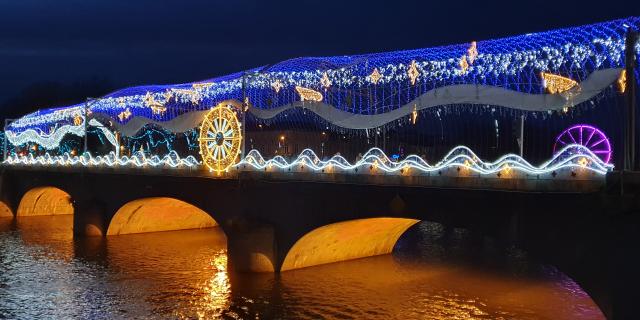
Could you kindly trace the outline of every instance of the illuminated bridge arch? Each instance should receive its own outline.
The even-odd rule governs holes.
[[[124,205],[116,212],[111,221],[107,230],[107,235],[116,235],[192,229],[208,228],[218,226],[218,224],[209,214],[197,207],[188,203],[174,198],[162,197],[153,197],[140,199],[129,202]]]
[[[9,206],[5,203],[1,201],[0,202],[0,218],[12,218],[14,214],[13,213]]]
[[[71,196],[66,192],[58,188],[49,186],[43,186],[34,188],[25,193],[20,202],[15,216],[37,216],[60,215],[70,215],[74,214],[74,209]]]
[[[393,218],[383,217],[352,220],[330,224],[317,228],[306,234],[295,243],[286,256],[282,265],[281,271],[291,270],[329,263],[361,258],[391,253],[396,242],[407,229],[419,222],[419,220],[403,218]]]

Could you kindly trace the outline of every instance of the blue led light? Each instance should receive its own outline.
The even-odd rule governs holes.
[[[486,41],[477,41],[477,56],[470,57],[470,43],[432,48],[350,56],[298,58],[196,83],[156,86],[143,86],[124,89],[105,96],[90,105],[91,115],[107,117],[118,123],[126,123],[136,116],[162,122],[193,111],[205,110],[221,101],[229,99],[243,100],[243,87],[252,107],[259,109],[273,109],[301,100],[294,87],[299,86],[315,90],[323,95],[323,102],[337,109],[356,114],[371,115],[389,112],[409,103],[424,93],[434,89],[457,84],[475,84],[498,87],[529,94],[541,94],[543,89],[539,73],[545,71],[568,77],[580,82],[597,70],[623,67],[626,25],[640,30],[640,18],[633,17],[602,23]],[[48,135],[60,128],[73,125],[73,118],[79,115],[84,116],[84,103],[67,107],[42,110],[25,116],[10,125],[8,130],[15,134],[31,130],[38,135]],[[128,117],[120,116],[127,108],[132,114]],[[412,64],[416,67],[414,80],[410,71]],[[163,111],[151,107],[157,104],[162,105]],[[375,69],[379,74],[379,78],[372,76]],[[463,67],[463,59],[469,66]],[[640,53],[640,44],[635,51]]]

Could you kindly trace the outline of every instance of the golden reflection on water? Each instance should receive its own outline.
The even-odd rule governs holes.
[[[109,266],[125,279],[133,278],[135,282],[140,282],[139,290],[148,290],[146,300],[151,304],[150,308],[165,314],[171,314],[179,318],[216,318],[229,308],[231,289],[227,267],[226,239],[219,227],[211,229],[195,230],[114,236],[107,238],[107,247]]]
[[[0,232],[2,232],[4,230],[8,230],[12,224],[13,222],[13,218],[8,217],[0,216]]]
[[[591,298],[577,288],[569,279],[549,281],[503,276],[470,268],[441,263],[415,263],[399,260],[391,255],[380,256],[292,271],[282,274],[281,281],[284,288],[284,299],[288,301],[287,318],[337,318],[416,319],[605,319]]]
[[[72,260],[74,256],[73,239],[73,215],[58,215],[56,216],[33,216],[19,217],[15,219],[16,226],[20,233],[22,241],[27,245],[31,247],[37,246],[39,247],[43,246],[47,248],[46,254],[68,261]]]
[[[0,309],[0,318],[13,316],[63,318],[158,318],[207,319],[224,318],[247,319],[475,319],[605,319],[592,301],[571,279],[560,277],[548,280],[519,277],[480,271],[475,268],[443,263],[419,262],[387,255],[319,266],[286,272],[277,277],[271,274],[236,274],[227,270],[226,238],[219,228],[80,239],[72,239],[69,216],[20,218],[14,222],[0,221],[0,274]]]
[[[210,265],[214,272],[214,276],[206,282],[202,284],[202,288],[195,296],[194,301],[191,301],[192,307],[195,311],[199,319],[210,319],[220,317],[229,306],[230,300],[231,287],[227,270],[227,257],[226,252],[220,251],[211,261]],[[190,317],[183,313],[178,313],[179,317],[185,319]]]

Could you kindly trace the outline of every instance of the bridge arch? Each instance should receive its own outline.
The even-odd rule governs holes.
[[[317,265],[391,253],[399,237],[410,227],[419,222],[419,220],[404,218],[379,217],[353,220],[329,224],[315,229],[307,233],[294,244],[287,254],[281,266],[281,271],[303,268]]]
[[[13,212],[9,206],[4,202],[0,201],[0,218],[13,218],[14,215]]]
[[[66,192],[58,188],[50,186],[43,186],[34,188],[26,192],[21,199],[15,216],[37,216],[60,215],[70,215],[74,214],[74,209],[71,196]]]
[[[218,224],[208,213],[197,207],[181,200],[168,197],[151,197],[131,201],[120,207],[112,218],[106,233],[106,235],[116,235],[181,230],[206,228],[219,226]]]

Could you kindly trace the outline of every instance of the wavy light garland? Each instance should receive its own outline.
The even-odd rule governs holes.
[[[415,170],[419,173],[427,173],[436,172],[452,168],[466,169],[482,175],[490,175],[505,171],[509,172],[513,170],[535,175],[542,174],[547,174],[564,169],[576,169],[581,168],[603,175],[612,170],[614,165],[605,163],[587,148],[580,145],[569,145],[564,148],[550,160],[537,167],[532,165],[521,157],[514,154],[508,154],[493,162],[485,162],[479,159],[472,150],[464,146],[458,146],[451,150],[441,161],[434,165],[430,165],[423,159],[416,155],[411,155],[401,161],[392,161],[380,148],[372,148],[358,161],[354,164],[349,163],[344,157],[337,155],[326,161],[322,161],[311,149],[304,149],[299,156],[290,163],[281,156],[277,156],[269,160],[265,160],[257,150],[252,150],[236,167],[247,165],[259,170],[263,170],[275,167],[282,170],[298,167],[307,168],[314,171],[334,171],[338,169],[342,171],[353,171],[357,169],[367,168],[389,173],[398,173],[407,174],[403,171]]]
[[[99,156],[93,157],[90,153],[86,153],[80,156],[72,156],[68,153],[58,156],[52,156],[48,154],[35,157],[31,154],[24,156],[11,155],[2,164],[17,165],[35,165],[58,166],[105,166],[110,167],[119,166],[142,167],[148,166],[153,167],[160,167],[167,166],[173,168],[191,168],[199,166],[201,163],[193,156],[188,156],[182,159],[174,150],[162,158],[156,155],[148,157],[142,152],[137,152],[132,156],[124,156],[118,157],[113,151],[105,156]]]
[[[19,133],[7,130],[6,135],[9,142],[14,145],[21,145],[27,143],[36,143],[48,150],[57,148],[65,135],[69,133],[79,136],[84,136],[84,125],[77,126],[75,125],[64,125],[54,130],[50,135],[42,135],[32,128]]]
[[[257,150],[251,150],[244,159],[232,167],[242,171],[248,170],[257,171],[301,169],[316,172],[358,174],[374,174],[378,172],[405,175],[417,175],[436,172],[441,173],[451,168],[464,170],[482,175],[509,174],[516,171],[534,175],[552,174],[563,169],[574,170],[580,169],[603,175],[612,170],[614,166],[605,163],[587,148],[580,145],[568,145],[557,153],[552,159],[535,167],[518,155],[508,154],[493,162],[481,161],[472,150],[464,146],[455,147],[438,163],[431,165],[417,155],[411,155],[401,161],[392,161],[380,148],[371,148],[360,160],[352,164],[338,154],[323,162],[311,149],[304,149],[295,160],[289,162],[280,155],[266,161]],[[36,157],[32,155],[24,156],[11,155],[2,163],[10,165],[86,166],[105,166],[112,167],[119,166],[142,167],[200,168],[202,163],[192,156],[181,158],[174,150],[162,158],[157,156],[147,157],[140,151],[129,157],[125,156],[119,157],[113,152],[105,156],[94,157],[87,153],[81,156],[72,156],[67,153],[60,156],[45,155]]]
[[[80,124],[81,125],[64,125],[56,129],[49,135],[44,135],[38,134],[38,132],[32,129],[19,133],[15,133],[11,131],[6,132],[8,140],[12,145],[21,145],[27,143],[35,143],[48,150],[57,148],[66,134],[73,134],[82,137],[85,130],[84,125]],[[95,119],[91,119],[89,122],[89,126],[98,128],[106,137],[111,144],[115,146],[119,146],[113,133],[101,123]]]

